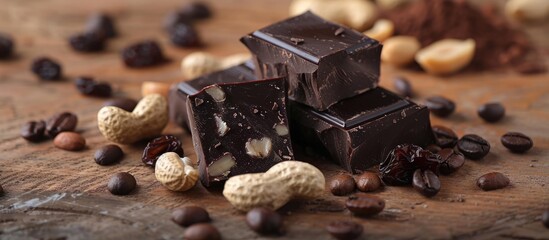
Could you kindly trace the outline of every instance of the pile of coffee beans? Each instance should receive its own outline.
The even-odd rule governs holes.
[[[59,133],[64,132],[70,132],[74,131],[78,123],[78,119],[76,115],[70,112],[62,112],[54,115],[49,118],[45,121],[44,120],[30,121],[24,124],[20,131],[20,135],[25,139],[31,142],[39,142],[46,139],[50,138],[51,139],[56,137]]]

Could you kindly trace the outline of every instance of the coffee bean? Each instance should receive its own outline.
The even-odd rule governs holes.
[[[131,113],[137,104],[137,101],[134,100],[129,98],[116,98],[118,99],[113,99],[105,102],[103,105],[104,106],[114,106],[122,109]]]
[[[358,189],[363,192],[370,192],[378,190],[382,185],[381,181],[378,175],[378,174],[371,172],[364,172],[356,178],[356,184]]]
[[[33,61],[31,67],[31,71],[37,75],[40,79],[45,80],[57,80],[61,79],[62,71],[61,65],[59,64],[55,61],[51,59],[44,57],[40,57],[42,58],[38,58]]]
[[[282,216],[277,212],[267,208],[254,208],[247,213],[246,218],[246,222],[249,227],[254,231],[260,234],[265,235],[278,235],[283,233],[283,223]]]
[[[107,188],[112,194],[117,195],[126,195],[130,193],[135,189],[137,184],[135,179],[134,176],[129,173],[125,172],[121,172],[113,175],[108,182],[107,187]]]
[[[356,239],[362,235],[363,231],[363,226],[355,222],[351,221],[337,221],[330,223],[326,228],[326,230],[335,238],[341,240],[351,240]]]
[[[186,229],[184,235],[183,234],[183,239],[192,240],[219,240],[221,239],[221,235],[217,229],[213,225],[206,223],[199,223],[191,226]]]
[[[533,143],[532,139],[524,134],[517,132],[508,132],[501,137],[501,142],[506,148],[515,153],[523,153],[527,151],[533,147]]]
[[[160,47],[158,43],[154,41],[144,41],[129,46],[123,49],[121,56],[125,65],[131,68],[142,68],[160,64],[165,61],[165,58]]]
[[[95,81],[93,78],[87,77],[80,77],[75,80],[75,83],[76,87],[79,91],[79,92],[85,95],[99,97],[110,97],[112,93],[112,89],[110,84],[108,83]]]
[[[70,151],[78,151],[84,149],[86,145],[86,141],[85,140],[80,134],[73,132],[61,132],[55,137],[53,142],[55,147],[65,150]]]
[[[385,201],[382,199],[375,196],[360,193],[349,197],[345,204],[346,207],[353,213],[360,216],[371,216],[380,213],[384,209],[385,205]]]
[[[186,16],[190,19],[196,20],[209,18],[212,14],[210,8],[205,4],[201,2],[192,2],[194,3],[190,3],[183,7],[180,11],[181,14]]]
[[[45,137],[44,132],[45,134],[46,123],[42,120],[38,120],[40,121],[31,121],[24,124],[20,132],[21,136],[28,141],[33,142],[38,142],[44,139]]]
[[[445,148],[438,152],[438,153],[441,157],[443,162],[441,164],[439,169],[441,174],[446,175],[448,175],[456,171],[463,166],[465,162],[465,158],[463,154],[454,150],[453,148]]]
[[[52,138],[54,137],[61,132],[68,131],[74,131],[76,127],[78,120],[77,116],[75,114],[68,112],[63,112],[54,115],[47,120],[46,123],[46,128],[45,133],[48,137]]]
[[[6,34],[4,34],[0,33],[0,59],[6,59],[11,56],[12,53],[14,48],[14,44],[12,38]]]
[[[433,134],[434,133],[437,145],[441,147],[442,148],[450,148],[454,147],[457,143],[458,139],[458,137],[455,132],[451,129],[443,126],[436,126],[436,125],[432,127]]]
[[[542,215],[541,218],[541,220],[543,224],[546,228],[549,228],[549,210],[545,210]]]
[[[427,197],[431,197],[435,195],[440,191],[441,185],[439,178],[436,174],[429,170],[424,170],[418,169],[414,172],[412,185],[418,192]]]
[[[332,178],[330,182],[330,190],[332,194],[338,196],[342,196],[347,195],[355,191],[356,185],[356,183],[353,177],[348,174],[339,174]]]
[[[488,154],[490,150],[490,144],[486,140],[479,136],[474,134],[467,134],[460,139],[457,144],[458,150],[466,157],[472,160],[477,160],[482,158]]]
[[[394,88],[397,94],[402,97],[406,97],[410,98],[413,96],[413,92],[411,84],[406,78],[402,77],[398,77],[394,78]]]
[[[94,159],[97,164],[102,165],[110,165],[120,161],[123,158],[124,154],[122,150],[119,146],[113,144],[109,144],[102,147],[97,150],[94,155]]]
[[[187,207],[176,208],[172,213],[172,220],[176,223],[181,226],[186,227],[193,225],[193,224],[209,222],[211,221],[209,214],[205,209],[197,206],[185,206]]]
[[[484,175],[480,177],[477,181],[477,186],[483,190],[486,191],[494,190],[504,188],[508,186],[510,182],[509,178],[502,174],[503,173],[496,172],[492,172]]]
[[[105,38],[101,35],[97,33],[93,32],[87,32],[83,33],[79,33],[74,35],[69,38],[69,43],[73,50],[80,52],[97,52],[103,50],[105,47]]]
[[[88,20],[86,26],[86,32],[93,33],[94,33],[104,38],[112,38],[116,36],[117,34],[113,19],[108,15],[102,13],[98,13],[91,16]]]
[[[425,148],[425,149],[433,153],[438,153],[442,148],[435,144],[431,144],[429,145]]]
[[[496,122],[503,118],[505,114],[505,109],[503,105],[499,103],[489,103],[485,104],[480,107],[479,108],[477,112],[480,117],[486,121],[491,123]]]
[[[452,101],[446,98],[439,96],[434,96],[436,97],[431,97],[426,100],[425,104],[434,115],[441,117],[446,117],[453,113],[455,109],[455,103]]]
[[[169,29],[170,40],[173,44],[180,47],[197,47],[201,45],[200,39],[198,33],[193,26],[189,23],[178,23]]]

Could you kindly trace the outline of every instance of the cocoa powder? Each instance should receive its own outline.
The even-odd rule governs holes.
[[[525,33],[511,27],[493,5],[486,5],[481,8],[477,8],[464,0],[418,0],[405,7],[395,9],[385,13],[384,17],[394,22],[396,35],[407,35],[417,37],[422,46],[426,46],[438,40],[449,38],[466,39],[471,38],[476,41],[476,52],[469,69],[478,71],[498,69],[510,67],[520,72],[527,73],[535,73],[547,71],[545,67],[530,42]]]

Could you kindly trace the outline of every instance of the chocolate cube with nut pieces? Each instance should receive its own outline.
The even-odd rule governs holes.
[[[286,94],[284,77],[266,80],[216,84],[206,87],[196,94],[188,96],[186,105],[189,116],[189,127],[191,131],[194,148],[198,158],[200,177],[202,184],[207,187],[216,182],[220,182],[237,175],[249,173],[265,172],[277,162],[294,159],[286,111]]]
[[[241,38],[241,41],[252,51],[255,67],[255,74],[261,79],[284,76],[288,78],[288,95],[290,99],[304,104],[321,111],[343,99],[353,97],[376,87],[379,81],[380,67],[380,57],[382,46],[379,42],[345,26],[330,22],[310,12],[307,12],[298,16],[290,18],[261,29]]]

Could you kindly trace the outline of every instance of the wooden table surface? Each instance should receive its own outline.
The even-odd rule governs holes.
[[[96,114],[105,100],[81,96],[71,81],[78,76],[87,75],[115,84],[117,96],[140,98],[140,86],[143,81],[177,82],[183,80],[179,70],[179,60],[194,49],[179,49],[171,45],[161,27],[165,13],[181,5],[181,1],[161,0],[104,0],[88,1],[46,0],[36,1],[0,0],[0,31],[10,33],[17,42],[16,56],[12,60],[0,62],[0,183],[7,192],[0,199],[0,239],[180,239],[184,230],[170,221],[171,208],[187,205],[201,205],[209,211],[225,239],[247,239],[262,238],[249,230],[244,221],[244,215],[234,210],[221,194],[221,189],[208,189],[198,186],[185,193],[170,192],[155,180],[153,170],[140,162],[144,144],[123,146],[126,156],[120,164],[107,167],[97,165],[93,159],[94,150],[109,142],[97,131]],[[447,119],[432,118],[432,122],[453,128],[458,134],[475,133],[485,137],[493,147],[490,154],[482,160],[466,162],[465,166],[455,174],[441,178],[443,188],[434,198],[426,199],[409,187],[388,187],[375,194],[386,199],[386,208],[380,215],[369,218],[354,218],[343,206],[345,197],[336,197],[326,192],[321,199],[305,202],[293,202],[282,209],[288,233],[279,239],[331,239],[323,227],[335,219],[355,219],[365,227],[364,239],[468,238],[493,239],[549,239],[549,230],[543,227],[539,219],[543,210],[549,207],[549,74],[522,76],[512,72],[465,73],[445,78],[438,78],[419,72],[399,70],[383,65],[380,85],[392,88],[392,77],[399,75],[409,78],[416,89],[418,103],[430,95],[443,95],[457,102],[457,112]],[[203,50],[220,56],[247,51],[238,40],[240,36],[287,16],[288,1],[269,0],[211,1],[215,15],[213,19],[198,23],[198,28],[207,46]],[[35,145],[19,137],[19,129],[27,121],[45,118],[60,111],[72,111],[80,117],[77,129],[87,140],[87,148],[80,152],[68,152],[56,149],[50,140]],[[69,48],[66,40],[68,36],[83,29],[87,17],[94,11],[106,11],[114,15],[121,35],[108,43],[106,52],[94,54],[76,53]],[[173,61],[161,66],[142,70],[126,69],[117,54],[125,45],[143,39],[155,39],[161,42],[166,54]],[[63,64],[65,80],[60,82],[41,82],[28,70],[32,59],[43,55],[50,56]],[[112,196],[105,187],[110,175],[126,170],[136,177],[139,186],[136,192],[128,196]],[[508,131],[520,131],[532,137],[535,143],[533,150],[521,155],[511,154],[499,142],[500,136]],[[486,124],[476,114],[476,107],[487,101],[499,101],[506,105],[508,116],[498,124]],[[477,177],[491,171],[499,171],[509,176],[512,183],[509,188],[488,192],[481,191],[475,184]],[[528,31],[543,53],[546,63],[549,58],[549,24],[530,26]],[[196,159],[189,134],[171,124],[164,132],[180,137],[184,143],[184,150],[191,158]],[[328,179],[342,169],[327,161],[307,159],[322,169]]]

